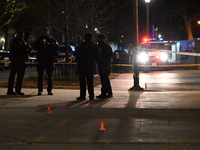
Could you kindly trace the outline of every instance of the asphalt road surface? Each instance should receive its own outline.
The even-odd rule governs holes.
[[[133,85],[133,73],[124,73],[111,81],[114,94],[114,98],[104,99],[96,99],[92,101],[88,100],[82,101],[75,101],[79,94],[79,90],[57,89],[53,90],[54,95],[50,96],[45,93],[41,96],[37,96],[37,89],[22,89],[26,96],[7,96],[5,87],[0,89],[0,149],[5,150],[62,150],[66,149],[81,150],[112,150],[131,150],[200,150],[200,82],[200,70],[174,70],[170,71],[153,71],[149,73],[140,73],[140,86],[144,88],[146,83],[148,89],[140,90],[129,90]],[[101,87],[101,86],[95,87],[95,94],[99,96]],[[100,130],[103,121],[103,126],[106,130]]]

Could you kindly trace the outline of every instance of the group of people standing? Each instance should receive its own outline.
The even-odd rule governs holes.
[[[85,36],[85,41],[78,46],[75,51],[75,57],[77,61],[77,73],[79,77],[80,89],[80,96],[75,99],[80,100],[86,100],[86,85],[88,88],[89,99],[92,100],[94,99],[94,85],[93,81],[94,75],[96,73],[97,69],[100,76],[100,78],[102,87],[101,88],[101,94],[96,98],[109,98],[113,97],[113,94],[109,78],[110,72],[111,74],[112,57],[113,53],[111,48],[105,41],[106,37],[103,35],[98,35],[98,38],[97,45],[92,42],[92,34],[88,33]]]
[[[24,77],[26,65],[26,61],[28,60],[28,55],[31,51],[33,47],[33,49],[37,51],[37,56],[36,54],[37,62],[37,66],[38,80],[37,85],[38,91],[38,95],[42,95],[43,89],[43,79],[45,71],[46,71],[47,77],[47,81],[48,85],[47,89],[48,95],[53,95],[52,91],[53,85],[53,80],[52,75],[54,68],[54,63],[57,59],[59,46],[57,41],[52,37],[50,36],[48,28],[44,28],[42,32],[42,35],[33,43],[32,47],[28,46],[24,39],[24,32],[21,30],[17,32],[15,37],[11,40],[10,45],[10,56],[11,66],[10,73],[8,81],[8,86],[7,95],[25,95],[25,94],[21,92],[22,84]],[[15,93],[14,90],[13,91],[15,78],[16,74],[17,76],[15,88]]]
[[[42,95],[43,89],[43,82],[44,74],[46,71],[48,85],[47,90],[48,95],[53,95],[52,91],[53,85],[53,78],[52,76],[54,68],[54,62],[57,61],[59,47],[58,43],[54,38],[50,36],[48,28],[44,28],[41,36],[33,43],[32,47],[28,46],[24,39],[24,32],[21,30],[17,32],[15,37],[11,40],[10,45],[10,54],[11,66],[9,78],[8,83],[7,95],[26,95],[21,92],[22,84],[24,77],[26,65],[26,61],[28,60],[28,55],[31,51],[33,49],[37,51],[36,57],[37,59],[37,68],[38,78],[37,85],[38,91],[37,95]],[[101,88],[101,94],[95,97],[100,98],[109,98],[113,97],[113,94],[109,78],[111,72],[112,58],[113,53],[111,48],[105,41],[106,37],[103,35],[98,35],[98,39],[97,44],[92,42],[92,34],[88,33],[85,36],[85,41],[78,45],[75,51],[75,56],[77,63],[77,73],[79,77],[80,92],[80,96],[76,98],[79,101],[86,100],[86,91],[88,88],[89,99],[92,100],[95,98],[94,89],[94,74],[98,71],[100,78],[102,87]],[[16,74],[17,76],[16,83],[14,92],[14,83]]]

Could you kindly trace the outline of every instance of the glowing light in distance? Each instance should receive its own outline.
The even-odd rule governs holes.
[[[144,63],[148,61],[149,57],[147,53],[146,52],[142,52],[138,54],[138,61],[142,63]]]

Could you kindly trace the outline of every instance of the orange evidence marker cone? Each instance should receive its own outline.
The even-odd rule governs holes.
[[[51,112],[51,108],[49,107],[47,107],[47,112],[46,113],[50,114]]]
[[[104,126],[104,122],[101,122],[101,124],[99,130],[102,131],[106,130]]]

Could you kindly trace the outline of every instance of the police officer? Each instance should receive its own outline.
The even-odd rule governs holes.
[[[80,97],[75,98],[78,100],[86,100],[86,84],[88,88],[89,98],[91,100],[95,99],[94,98],[94,86],[93,81],[94,75],[96,71],[96,61],[98,61],[100,53],[98,47],[91,41],[92,35],[93,34],[88,33],[86,34],[85,35],[85,41],[78,46],[75,51],[75,57],[77,61],[77,73],[79,77],[80,91]]]
[[[25,63],[28,59],[28,52],[29,54],[31,50],[24,40],[24,32],[21,30],[17,32],[15,37],[11,40],[10,45],[10,54],[11,66],[10,73],[8,81],[8,86],[7,95],[23,95],[25,94],[21,92],[22,84],[24,77],[26,65]],[[13,91],[15,76],[17,74],[16,86],[15,87],[15,92]]]
[[[113,94],[111,85],[110,81],[109,76],[111,72],[112,62],[112,56],[113,54],[112,49],[105,41],[105,35],[101,35],[103,34],[99,35],[98,36],[98,42],[97,46],[99,47],[101,54],[100,61],[99,59],[98,66],[98,71],[100,76],[101,84],[101,94],[96,98],[108,98],[113,97]]]
[[[37,64],[38,80],[38,85],[37,83],[38,91],[38,95],[42,95],[43,89],[43,81],[44,73],[46,70],[47,78],[47,82],[48,86],[47,89],[48,95],[53,95],[52,91],[53,85],[53,79],[52,75],[54,68],[54,62],[57,61],[58,52],[59,46],[57,42],[54,38],[49,35],[49,30],[48,28],[44,28],[43,30],[43,34],[34,42],[32,48],[37,51],[36,58],[37,56],[37,60],[38,66]]]

